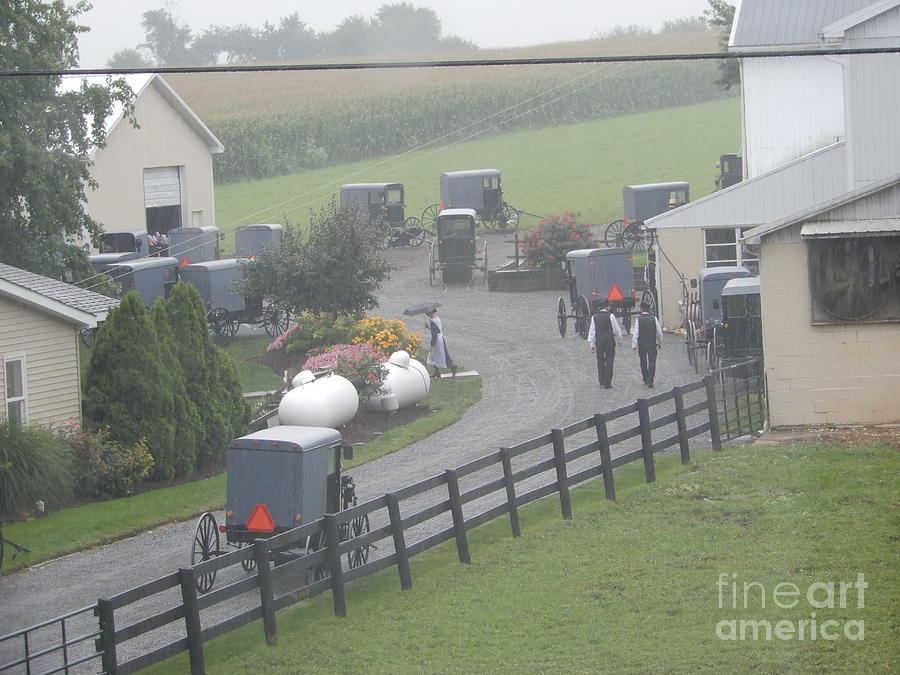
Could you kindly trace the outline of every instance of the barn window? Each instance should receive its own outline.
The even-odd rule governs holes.
[[[27,396],[25,376],[25,362],[24,357],[19,357],[5,360],[5,394],[7,410],[7,419],[16,420],[22,424],[27,423]]]
[[[834,323],[896,321],[900,320],[900,235],[885,236],[808,238],[812,319],[812,323]]]
[[[740,244],[740,239],[744,232],[751,228],[732,228],[713,228],[704,230],[705,248],[705,267],[734,266],[744,266],[750,269],[754,274],[758,274],[759,264],[757,255],[749,249]]]

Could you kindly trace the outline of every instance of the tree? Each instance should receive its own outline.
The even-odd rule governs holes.
[[[133,94],[123,79],[107,80],[106,86],[83,84],[79,87],[61,88],[61,75],[21,76],[5,76],[0,83],[0,261],[55,278],[80,279],[93,274],[86,260],[86,249],[77,242],[84,235],[96,244],[103,229],[85,213],[86,189],[98,187],[89,174],[90,164],[84,160],[90,151],[105,144],[104,122],[116,105],[122,105],[130,117]],[[90,7],[84,1],[69,5],[61,1],[46,3],[35,0],[17,0],[0,4],[0,69],[10,71],[64,71],[78,66],[77,35],[88,29],[76,23],[76,18]]]
[[[735,14],[735,6],[730,4],[725,0],[708,0],[710,7],[704,11],[704,19],[709,26],[715,26],[721,29],[719,43],[721,51],[726,52],[728,48],[731,30]],[[740,73],[739,64],[736,59],[723,59],[718,62],[720,76],[715,83],[722,89],[727,91],[733,86],[740,86]]]
[[[176,425],[173,416],[174,398],[168,373],[169,364],[164,363],[156,331],[146,309],[136,292],[132,291],[124,296],[117,307],[111,309],[106,321],[100,326],[93,343],[90,363],[84,382],[84,403],[85,423],[92,430],[108,429],[110,438],[125,446],[132,446],[141,441],[145,443],[156,461],[158,477],[174,476],[178,463],[170,452],[175,445]]]
[[[383,5],[376,11],[376,20],[373,25],[379,51],[387,52],[422,51],[436,48],[440,42],[441,24],[435,12],[428,8],[417,8],[406,2],[397,4]]]
[[[163,66],[179,66],[188,65],[191,60],[190,46],[192,38],[191,29],[185,25],[179,25],[169,8],[144,12],[142,20],[142,25],[145,31],[146,41],[142,46],[148,50],[157,64]]]
[[[283,233],[280,247],[265,251],[246,264],[242,291],[247,295],[268,297],[298,314],[307,311],[330,314],[334,319],[339,314],[360,314],[378,305],[374,293],[387,278],[391,268],[379,254],[379,241],[383,242],[384,232],[381,225],[369,221],[364,211],[351,206],[342,206],[333,201],[311,216],[309,230],[303,234],[289,225]]]
[[[151,61],[142,54],[139,50],[127,48],[115,52],[107,61],[107,67],[114,69],[141,69],[150,68],[152,65]]]

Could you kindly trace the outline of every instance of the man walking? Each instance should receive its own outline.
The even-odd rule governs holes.
[[[611,382],[613,374],[613,366],[616,344],[621,342],[622,332],[617,320],[610,310],[610,305],[608,301],[604,300],[599,303],[600,309],[592,316],[588,337],[588,342],[592,351],[596,354],[599,381],[601,386],[607,389],[612,388]]]
[[[662,331],[660,323],[657,317],[650,313],[650,306],[643,302],[640,307],[641,312],[635,323],[632,338],[632,349],[638,351],[643,381],[649,388],[653,388],[654,384],[657,354],[662,342]]]

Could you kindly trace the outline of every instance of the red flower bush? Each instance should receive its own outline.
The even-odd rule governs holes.
[[[594,239],[589,225],[577,223],[578,214],[571,211],[564,211],[562,215],[553,215],[541,220],[537,228],[527,230],[524,236],[524,256],[530,267],[537,268],[558,265],[565,260],[566,254],[570,251],[585,248],[595,248],[600,244]]]

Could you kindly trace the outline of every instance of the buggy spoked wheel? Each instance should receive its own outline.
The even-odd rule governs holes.
[[[246,572],[250,572],[257,568],[256,562],[255,558],[249,558],[241,561],[241,566]],[[252,545],[247,542],[242,542],[238,545],[241,549]]]
[[[623,233],[626,228],[624,220],[620,219],[610,223],[606,229],[604,237],[605,243],[608,248],[618,247],[620,248],[624,247],[623,237]]]
[[[223,308],[214,308],[207,313],[207,320],[210,331],[217,336],[223,337],[227,335],[228,312]]]
[[[192,546],[191,566],[211,559],[219,554],[219,533],[214,516],[208,512],[201,515],[198,521]],[[197,589],[200,593],[205,593],[211,589],[216,577],[216,571],[198,575],[195,581]]]
[[[277,337],[286,331],[290,322],[288,312],[274,303],[270,303],[265,309],[263,315],[263,325],[267,334],[271,337]]]
[[[85,328],[80,331],[80,337],[83,343],[88,347],[92,346],[96,334],[97,328],[95,327],[91,328]]]
[[[699,372],[699,367],[698,348],[696,330],[693,321],[688,321],[686,339],[689,364],[693,367],[695,374]]]
[[[314,567],[307,569],[307,584],[327,578],[331,575],[327,562],[323,562],[315,565]],[[312,553],[320,550],[325,547],[325,532],[323,531],[309,537],[307,543],[307,553]]]
[[[355,518],[348,523],[349,527],[349,534],[350,538],[355,538],[367,534],[370,530],[370,524],[368,514],[364,514]],[[348,565],[350,569],[363,565],[368,561],[369,555],[370,545],[366,545],[352,549],[347,553]]]
[[[591,319],[590,312],[590,306],[585,296],[583,295],[577,299],[575,306],[575,331],[582,339],[586,339],[589,332],[589,324]]]
[[[647,304],[650,308],[650,312],[653,314],[658,316],[658,309],[657,304],[656,295],[653,291],[648,289],[643,291],[640,298],[640,302],[642,305]]]
[[[498,230],[503,231],[510,230],[514,230],[518,228],[520,220],[520,212],[516,209],[508,204],[504,203],[499,211]]]
[[[557,304],[557,320],[560,337],[565,337],[567,330],[567,317],[564,299],[560,297]]]
[[[423,212],[421,220],[424,228],[427,233],[432,236],[435,236],[436,232],[436,220],[441,210],[440,205],[438,204],[430,204]]]
[[[420,246],[425,240],[425,232],[421,219],[415,216],[411,216],[404,221],[404,232],[409,246],[416,247]]]
[[[629,225],[622,233],[622,246],[627,250],[633,250],[637,247],[640,248],[644,246],[644,230],[642,225]]]

